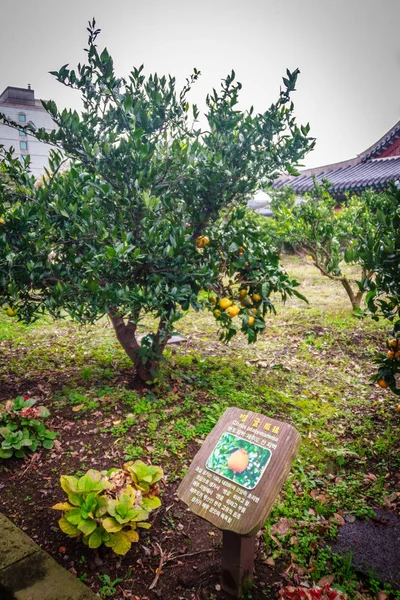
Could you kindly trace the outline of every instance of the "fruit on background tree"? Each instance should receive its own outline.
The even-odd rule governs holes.
[[[60,83],[80,93],[83,111],[59,110],[53,101],[42,102],[56,125],[51,133],[27,123],[28,133],[53,147],[46,175],[37,182],[28,170],[29,158],[21,163],[9,150],[1,149],[0,186],[0,302],[16,313],[16,318],[28,323],[45,312],[57,318],[67,315],[81,323],[92,323],[108,314],[121,345],[144,382],[156,380],[160,359],[177,322],[191,306],[195,311],[205,307],[213,311],[226,341],[242,329],[251,343],[265,327],[264,315],[274,308],[269,296],[276,291],[284,298],[297,292],[294,283],[280,265],[276,253],[262,238],[260,228],[247,217],[246,204],[255,191],[284,171],[293,172],[294,167],[314,145],[307,126],[297,126],[291,97],[299,71],[288,72],[277,101],[264,112],[242,111],[238,106],[241,84],[236,82],[234,71],[223,80],[220,91],[213,90],[206,98],[205,127],[200,127],[198,107],[188,103],[188,94],[200,74],[196,68],[180,92],[173,77],[144,76],[143,66],[133,69],[127,78],[117,76],[108,50],[99,51],[96,42],[99,33],[94,20],[89,25],[87,60],[73,71],[66,65],[53,74]],[[155,330],[138,342],[138,324],[144,315],[151,315],[156,323]],[[1,114],[1,121],[15,128],[21,126]]]

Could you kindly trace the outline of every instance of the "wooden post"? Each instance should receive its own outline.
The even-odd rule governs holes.
[[[222,559],[222,578],[221,585],[223,590],[234,597],[239,599],[244,597],[244,595],[251,591],[253,579],[254,561],[255,541],[256,537],[245,537],[230,531],[223,530],[223,536]]]

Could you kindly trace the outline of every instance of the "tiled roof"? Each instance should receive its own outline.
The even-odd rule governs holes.
[[[390,181],[396,181],[400,182],[400,156],[372,159],[356,164],[345,165],[337,168],[333,165],[325,171],[320,171],[314,175],[318,183],[327,180],[332,184],[330,191],[337,194],[343,193],[347,191],[361,191],[367,188],[385,188]],[[296,177],[290,176],[282,176],[272,185],[276,189],[281,189],[286,186],[290,186],[295,193],[302,194],[314,189],[313,178],[313,173],[305,172]]]
[[[359,155],[359,158],[365,161],[374,158],[379,157],[380,154],[400,137],[400,120],[381,138],[372,146]]]

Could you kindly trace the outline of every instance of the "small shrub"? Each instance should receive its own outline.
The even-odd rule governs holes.
[[[151,526],[147,521],[151,511],[161,506],[158,482],[163,476],[162,468],[147,465],[141,460],[126,462],[121,470],[115,468],[105,471],[90,470],[80,478],[65,475],[61,476],[61,486],[68,496],[68,501],[55,504],[52,509],[63,511],[63,515],[59,521],[59,525],[62,531],[73,538],[82,536],[82,541],[91,548],[97,548],[103,544],[113,549],[116,554],[124,555],[131,549],[131,544],[139,540],[137,528],[149,529]]]
[[[53,445],[56,434],[47,429],[41,420],[48,417],[50,413],[44,406],[34,406],[38,400],[23,396],[19,396],[14,400],[10,400],[0,405],[0,458],[11,458],[13,455],[19,458],[24,457],[28,451],[34,452],[37,448],[42,446],[47,449],[51,449]]]

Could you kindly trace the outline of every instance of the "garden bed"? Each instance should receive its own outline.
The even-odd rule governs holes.
[[[227,347],[217,342],[215,322],[211,316],[189,314],[178,327],[189,342],[169,349],[160,384],[151,389],[136,384],[129,363],[114,340],[112,329],[106,321],[95,327],[81,328],[67,321],[54,324],[46,319],[28,328],[0,315],[0,400],[9,400],[22,393],[37,398],[51,413],[45,424],[59,435],[52,450],[40,449],[25,459],[0,460],[0,510],[55,559],[106,599],[224,599],[219,587],[221,533],[191,513],[175,498],[176,487],[208,432],[228,405],[254,410],[291,423],[300,431],[303,441],[299,457],[258,542],[254,599],[277,597],[280,586],[290,583],[312,585],[326,578],[345,589],[350,597],[370,597],[378,592],[396,595],[372,574],[360,574],[347,559],[332,554],[328,547],[342,525],[350,520],[368,518],[378,506],[395,513],[400,507],[399,416],[395,396],[370,384],[373,354],[384,345],[385,325],[353,319],[340,288],[292,258],[287,266],[301,282],[301,291],[311,300],[308,307],[296,299],[278,308],[278,317],[271,317],[264,338],[250,348],[240,337]],[[165,475],[162,485],[162,508],[151,515],[152,526],[125,557],[117,557],[108,549],[90,550],[80,541],[66,537],[57,526],[58,513],[50,507],[66,497],[59,485],[60,474],[84,474],[89,468],[108,469],[139,458],[162,467]],[[161,558],[169,559],[158,572]],[[157,585],[149,589],[157,574]],[[144,322],[143,331],[152,325]]]

